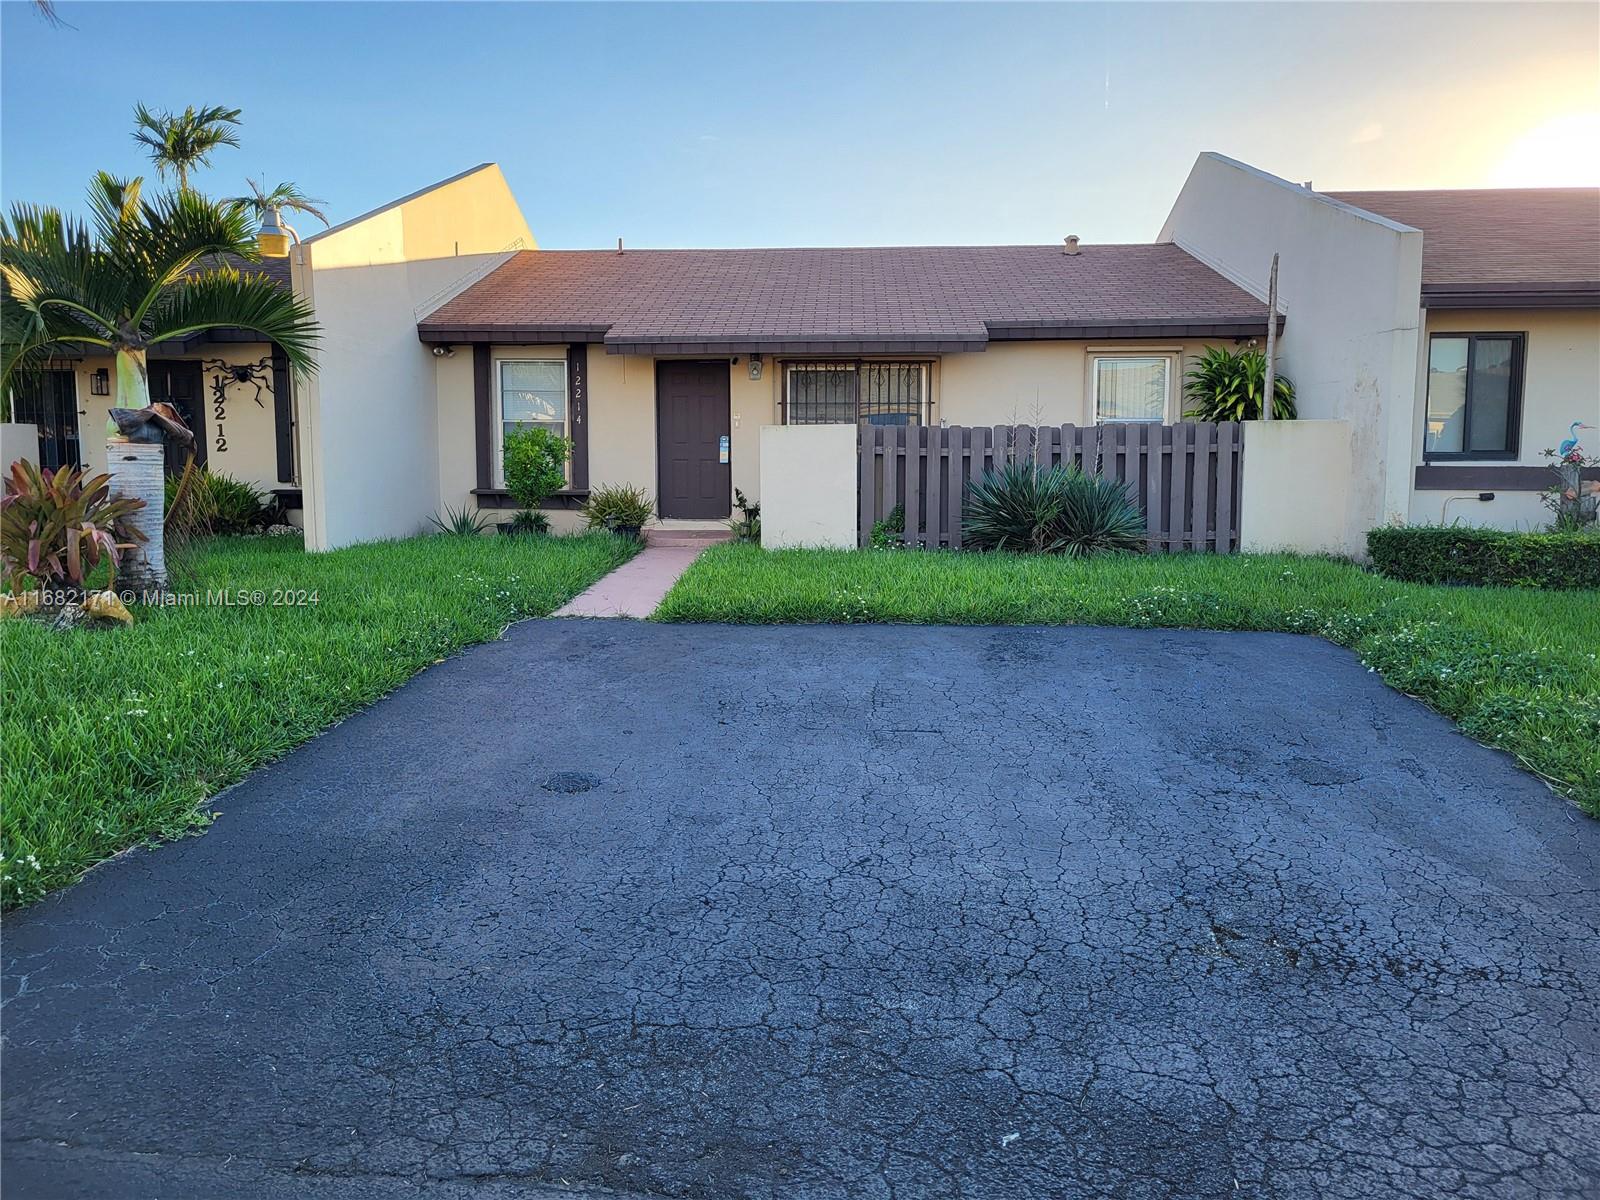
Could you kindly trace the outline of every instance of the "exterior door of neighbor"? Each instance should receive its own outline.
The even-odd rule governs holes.
[[[13,421],[36,424],[39,438],[38,465],[41,469],[55,470],[63,467],[81,467],[75,373],[71,370],[48,369],[20,375],[13,390]]]
[[[148,365],[149,394],[152,403],[165,401],[177,409],[195,438],[193,448],[197,467],[205,467],[207,460],[207,439],[205,429],[201,363],[197,361],[169,360],[151,360]],[[187,460],[190,448],[168,440],[165,452],[165,467],[168,474],[175,475],[181,473]]]
[[[731,436],[730,407],[730,369],[727,360],[711,362],[665,361],[657,364],[658,507],[662,518],[701,519],[726,519],[731,513],[731,466],[726,448]]]

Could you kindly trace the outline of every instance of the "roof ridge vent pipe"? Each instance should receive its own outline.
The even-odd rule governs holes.
[[[619,236],[617,243],[617,248],[616,252],[620,257],[624,252],[623,238]]]
[[[1080,253],[1080,240],[1078,235],[1074,234],[1067,236],[1064,240],[1064,245],[1062,253],[1066,255],[1076,255]]]

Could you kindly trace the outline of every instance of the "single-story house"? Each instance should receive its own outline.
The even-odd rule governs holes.
[[[1443,515],[1512,524],[1531,520],[1542,446],[1555,445],[1573,419],[1600,425],[1600,191],[1483,193],[1498,218],[1518,227],[1473,259],[1475,192],[1329,196],[1210,153],[1199,158],[1157,241],[1149,244],[797,249],[541,251],[497,167],[486,164],[308,239],[292,251],[294,285],[325,326],[318,371],[297,396],[310,546],[413,533],[444,508],[507,509],[499,458],[504,430],[533,423],[565,433],[575,445],[566,488],[549,503],[557,524],[571,526],[588,491],[603,484],[638,484],[655,495],[663,521],[714,524],[727,520],[735,488],[759,499],[761,426],[825,422],[976,425],[1181,420],[1184,371],[1207,346],[1260,342],[1267,330],[1266,283],[1272,254],[1280,255],[1279,362],[1297,384],[1302,416],[1346,419],[1353,429],[1348,541],[1385,519],[1438,520],[1447,494],[1472,496]],[[1549,215],[1538,222],[1518,216],[1528,204]],[[1439,474],[1529,467],[1520,474]]]
[[[302,504],[298,478],[293,376],[281,351],[252,332],[222,328],[187,340],[154,345],[148,355],[150,399],[174,404],[195,434],[194,452],[197,464],[250,483],[296,516]],[[12,388],[12,421],[37,426],[39,463],[47,468],[73,464],[96,472],[106,470],[106,426],[115,398],[115,357],[85,345],[81,354],[55,357],[46,369],[18,377]],[[266,260],[259,263],[233,262],[239,270],[262,273],[287,287],[291,286],[288,260]],[[189,450],[173,445],[168,450],[168,471],[181,471]]]

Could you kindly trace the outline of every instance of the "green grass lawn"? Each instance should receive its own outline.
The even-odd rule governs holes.
[[[757,623],[866,622],[981,624],[1073,624],[1285,631],[1320,635],[1352,648],[1390,684],[1431,704],[1480,741],[1504,749],[1596,816],[1600,807],[1600,593],[1425,586],[1393,582],[1345,562],[1288,556],[1198,555],[1105,556],[1085,561],[1046,557],[905,551],[768,551],[739,543],[712,548],[679,581],[654,615],[656,620]]]
[[[425,538],[369,544],[321,555],[305,554],[298,538],[216,540],[193,549],[187,561],[198,590],[314,590],[318,602],[296,606],[202,606],[136,610],[136,625],[57,632],[23,619],[0,622],[0,875],[0,896],[8,909],[71,881],[93,863],[145,839],[175,836],[211,820],[207,797],[398,686],[422,668],[471,644],[493,639],[513,620],[547,613],[634,553],[635,546],[605,534],[579,538]]]

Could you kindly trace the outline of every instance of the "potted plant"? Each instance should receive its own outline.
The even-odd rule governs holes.
[[[619,484],[603,486],[593,491],[583,509],[589,529],[604,529],[625,537],[636,540],[641,536],[642,530],[652,519],[654,510],[651,496],[642,488]]]
[[[571,441],[546,429],[535,427],[513,430],[505,435],[503,450],[503,472],[507,490],[522,508],[509,523],[500,526],[501,532],[516,534],[549,532],[549,520],[538,508],[548,497],[561,489],[566,483],[565,465],[571,452]]]

